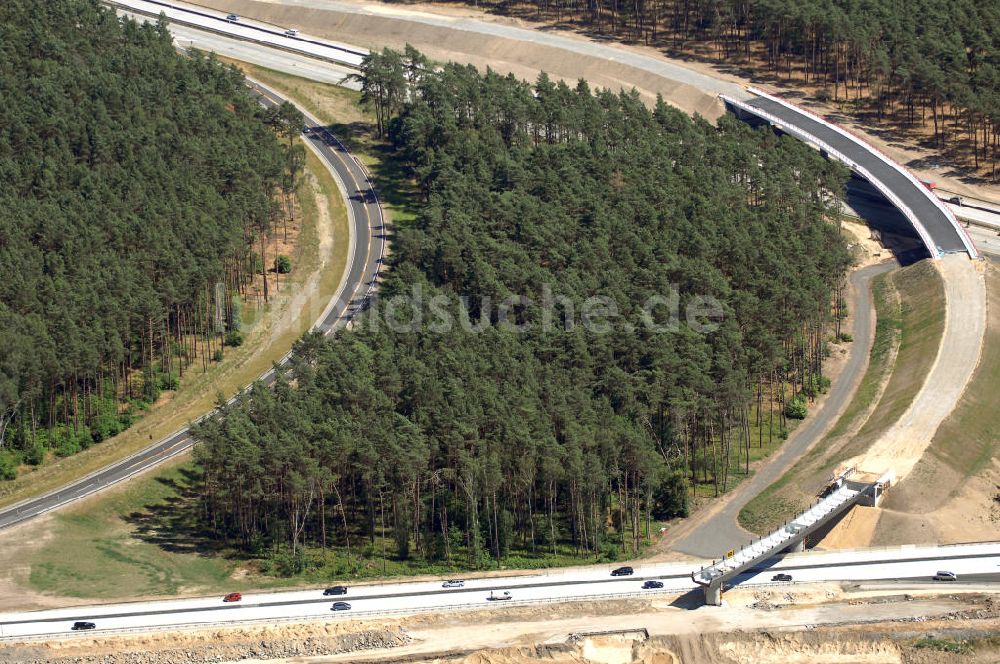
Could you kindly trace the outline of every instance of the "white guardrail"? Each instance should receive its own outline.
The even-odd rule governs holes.
[[[121,11],[156,19],[162,13],[166,14],[168,22],[235,40],[254,44],[353,69],[359,68],[366,51],[331,42],[298,36],[289,36],[280,33],[280,28],[257,24],[224,21],[225,14],[221,12],[210,14],[200,8],[189,8],[158,0],[100,0],[105,4]],[[218,24],[206,22],[218,20]]]
[[[952,211],[905,167],[874,146],[852,132],[836,124],[809,110],[760,89],[749,86],[747,91],[758,96],[765,98],[803,115],[838,133],[877,157],[881,161],[900,173],[907,179],[938,209],[942,212],[962,239],[964,245],[972,258],[979,258],[979,253],[971,239]],[[894,195],[888,196],[916,225],[921,236],[926,241],[929,237],[916,215]],[[843,160],[860,174],[885,193],[883,187],[871,175],[867,170],[860,167],[851,160],[837,153]],[[932,241],[927,244],[933,257],[939,253]],[[819,143],[818,139],[811,137],[810,142]],[[783,127],[787,124],[779,121]]]
[[[237,625],[256,625],[263,624],[344,621],[361,618],[397,616],[433,613],[502,610],[532,605],[551,604],[597,600],[624,599],[656,595],[677,595],[678,589],[650,589],[627,593],[593,594],[554,598],[489,601],[482,605],[445,605],[441,606],[342,612],[335,613],[331,611],[324,615],[238,619],[112,629],[91,630],[81,633],[68,633],[64,630],[42,634],[19,636],[0,636],[0,642],[28,642],[47,641],[55,637],[73,638],[85,636],[89,638],[154,632],[166,629],[190,631]],[[755,587],[769,584],[754,584]],[[99,615],[92,620],[100,620]],[[696,589],[692,588],[681,593]]]
[[[846,487],[842,487],[798,515],[792,520],[763,537],[739,548],[733,555],[701,569],[694,574],[697,582],[707,584],[713,580],[746,566],[761,556],[781,548],[802,537],[802,532],[821,521],[847,503],[854,501],[861,492]]]
[[[884,195],[910,220],[921,239],[927,248],[932,258],[937,259],[941,257],[941,252],[933,241],[916,214],[883,183],[877,179],[867,170],[825,142],[766,111],[726,95],[719,95],[724,101],[743,110],[748,113],[762,118],[786,132],[807,143],[817,146],[829,155],[844,163],[875,186]]]

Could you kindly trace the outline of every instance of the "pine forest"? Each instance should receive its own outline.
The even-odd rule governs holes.
[[[634,92],[595,91],[539,77],[534,84],[460,65],[427,66],[418,52],[373,52],[362,69],[363,96],[414,182],[420,200],[417,220],[395,228],[392,256],[380,297],[351,331],[301,340],[291,371],[272,391],[263,387],[197,427],[197,510],[208,535],[253,555],[281,548],[301,569],[304,549],[337,547],[355,558],[382,555],[478,567],[559,551],[608,560],[637,551],[648,538],[653,521],[686,514],[692,485],[725,490],[731,468],[746,464],[752,449],[779,432],[827,383],[821,366],[849,260],[836,209],[848,173],[801,143],[724,118],[715,126],[660,104],[648,109]],[[710,324],[684,314],[708,299],[719,307]]]

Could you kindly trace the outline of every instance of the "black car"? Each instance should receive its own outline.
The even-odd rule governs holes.
[[[629,566],[625,566],[614,569],[611,573],[611,576],[631,576],[634,572],[633,568]]]
[[[82,621],[78,621],[73,623],[72,630],[75,631],[96,629],[96,624],[92,622]]]
[[[335,586],[333,587],[329,587],[323,591],[324,596],[337,595],[343,595],[347,594],[347,586]]]
[[[772,577],[772,581],[788,582],[792,581],[792,575],[785,573],[778,573]]]
[[[642,588],[645,589],[662,589],[664,586],[663,582],[655,580],[648,580],[643,583]]]
[[[351,606],[348,602],[339,601],[332,604],[331,610],[336,611],[343,611],[350,610]]]

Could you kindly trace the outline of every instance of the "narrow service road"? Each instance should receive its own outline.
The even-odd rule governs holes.
[[[692,516],[686,530],[669,543],[671,549],[706,558],[722,558],[727,551],[748,542],[753,536],[737,524],[739,512],[747,503],[784,474],[831,428],[855,391],[856,384],[865,371],[874,333],[873,309],[871,295],[871,279],[898,266],[892,261],[866,267],[851,274],[850,281],[855,295],[850,307],[854,314],[854,322],[851,330],[854,340],[851,344],[847,363],[838,379],[833,384],[822,408],[808,417],[793,433],[790,437],[752,476],[708,508],[705,514]]]

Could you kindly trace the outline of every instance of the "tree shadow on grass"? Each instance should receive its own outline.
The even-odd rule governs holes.
[[[415,214],[418,210],[419,204],[419,196],[416,185],[405,166],[391,147],[385,144],[376,144],[373,151],[379,157],[379,161],[374,170],[373,174],[382,199],[396,210],[405,210]]]
[[[175,553],[192,553],[204,556],[213,556],[228,553],[230,549],[215,539],[199,518],[199,506],[198,473],[189,469],[180,469],[180,478],[158,477],[154,480],[171,490],[172,494],[158,503],[144,505],[142,511],[132,511],[122,519],[134,527],[134,536],[144,542],[155,545],[168,552]]]
[[[375,137],[373,124],[364,122],[336,123],[327,126],[328,131],[340,141],[347,150],[356,155],[367,154],[377,159],[375,164],[366,164],[366,168],[370,171],[375,189],[381,201],[397,211],[404,210],[415,212],[418,204],[418,193],[411,176],[391,145]]]

